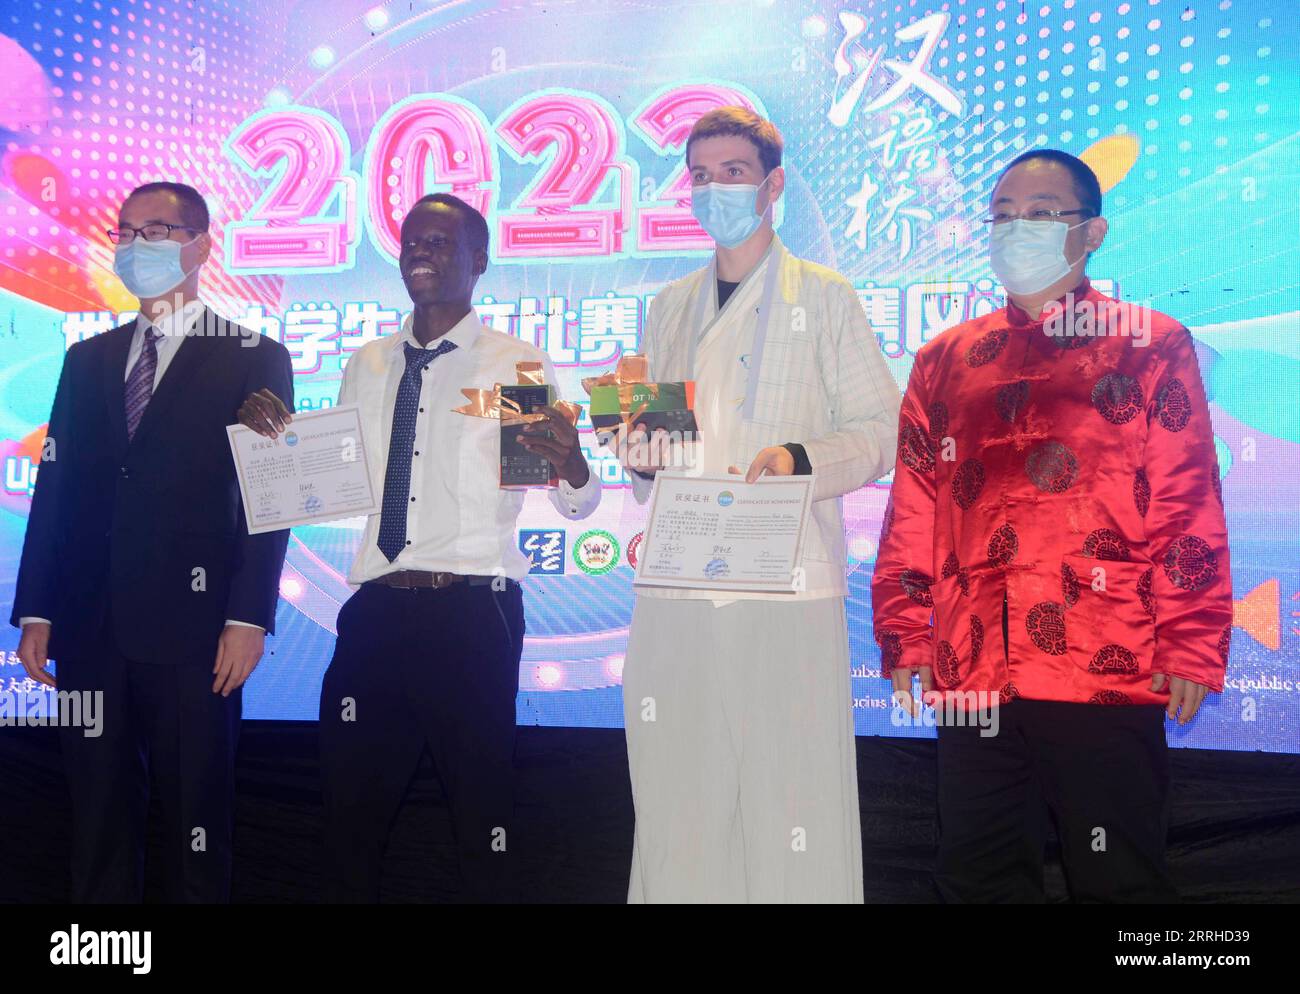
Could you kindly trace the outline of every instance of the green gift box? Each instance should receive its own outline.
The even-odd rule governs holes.
[[[697,437],[698,427],[693,410],[695,381],[656,383],[619,383],[591,386],[589,414],[593,427],[598,433],[611,434],[624,422],[633,422],[649,433],[661,429],[676,434],[683,440],[693,440]]]

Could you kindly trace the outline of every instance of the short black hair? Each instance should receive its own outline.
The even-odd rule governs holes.
[[[1070,172],[1076,195],[1082,207],[1095,217],[1102,214],[1102,192],[1099,180],[1091,167],[1081,159],[1065,151],[1047,148],[1026,151],[1014,159],[999,173],[998,182],[1013,168],[1025,162],[1041,159],[1059,164]]]
[[[144,184],[133,189],[126,199],[130,200],[138,195],[153,193],[171,193],[178,199],[181,219],[188,226],[200,232],[208,231],[210,224],[210,215],[208,207],[202,195],[193,187],[186,184],[176,182],[158,181]]]
[[[413,205],[407,216],[414,212],[420,205],[434,203],[454,208],[461,216],[463,229],[468,233],[471,250],[487,252],[489,243],[489,230],[487,222],[483,215],[471,205],[460,198],[448,193],[436,193],[423,196]]]

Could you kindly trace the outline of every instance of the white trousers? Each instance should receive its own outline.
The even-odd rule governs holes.
[[[636,822],[628,902],[862,903],[863,877],[849,661],[844,599],[836,597],[782,604],[768,600],[737,601],[717,608],[708,600],[670,600],[639,596],[636,600],[623,673],[625,725]]]

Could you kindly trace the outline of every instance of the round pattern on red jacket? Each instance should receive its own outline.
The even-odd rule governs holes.
[[[938,642],[935,658],[935,669],[941,684],[947,687],[955,687],[959,682],[959,664],[957,654],[952,645],[947,640],[942,640]]]
[[[951,484],[952,498],[957,505],[964,510],[974,505],[985,483],[985,471],[978,459],[970,458],[960,464],[953,476]]]
[[[1024,407],[1027,402],[1030,390],[1030,386],[1027,381],[1022,380],[1001,386],[995,394],[995,407],[998,414],[1003,420],[1009,423],[1014,422],[1017,415]]]
[[[1156,616],[1156,607],[1153,586],[1154,567],[1145,570],[1139,579],[1136,586],[1138,596],[1146,613],[1154,620]]]
[[[1055,656],[1063,655],[1067,652],[1064,607],[1056,602],[1044,601],[1033,606],[1026,615],[1026,629],[1033,644],[1044,653]]]
[[[1077,573],[1068,563],[1062,562],[1061,570],[1062,584],[1062,595],[1065,608],[1070,608],[1078,601],[1080,594],[1080,583]]]
[[[960,566],[955,552],[950,552],[946,558],[941,568],[941,577],[945,579],[955,576],[959,589],[964,596],[969,596],[969,571]]]
[[[1188,392],[1181,380],[1175,377],[1167,381],[1158,392],[1156,404],[1156,416],[1161,426],[1170,432],[1178,432],[1184,429],[1189,421],[1191,413],[1191,404]]]
[[[978,661],[982,651],[985,635],[985,629],[982,621],[977,615],[972,613],[969,620],[970,628],[971,660],[972,668]]]
[[[1121,692],[1113,690],[1101,690],[1092,695],[1088,702],[1090,704],[1108,706],[1123,706],[1131,704],[1131,699],[1125,694]]]
[[[936,444],[948,434],[949,416],[947,405],[941,401],[934,401],[927,409],[927,417],[929,424],[929,437]]]
[[[991,564],[997,566],[1004,566],[1013,561],[1018,552],[1018,537],[1014,529],[1008,524],[1004,524],[994,531],[988,542],[987,549],[988,558]]]
[[[879,646],[881,655],[881,677],[888,677],[900,662],[902,653],[901,637],[896,633],[888,631],[883,631],[877,634],[877,642]]]
[[[1012,700],[1021,697],[1020,693],[1012,682],[1007,682],[999,691],[999,703],[1003,705],[1010,703]]]
[[[932,443],[925,433],[916,424],[908,423],[902,426],[899,436],[899,456],[905,465],[919,473],[930,473],[936,468]]]
[[[1128,561],[1130,557],[1130,550],[1127,544],[1119,534],[1111,529],[1102,528],[1095,530],[1088,535],[1084,542],[1083,551],[1085,555],[1096,559],[1116,561]]]
[[[1138,468],[1135,474],[1133,486],[1133,493],[1135,506],[1141,516],[1145,517],[1148,511],[1152,492],[1148,477],[1144,469]]]
[[[1217,649],[1222,663],[1226,666],[1228,662],[1231,638],[1231,633],[1232,625],[1228,624],[1224,628],[1217,642]]]
[[[1078,348],[1086,348],[1101,338],[1101,334],[1089,335],[1076,334],[1072,335],[1059,334],[1055,335],[1049,334],[1044,336],[1053,344],[1063,352],[1072,352]],[[1079,307],[1075,307],[1075,313],[1079,312],[1082,307],[1082,300]],[[1088,329],[1074,329],[1083,331]]]
[[[908,568],[902,571],[900,575],[900,583],[905,593],[910,600],[927,607],[933,607],[933,602],[930,588],[934,580],[928,575],[918,570]]]
[[[1078,460],[1068,447],[1057,441],[1046,441],[1034,447],[1026,457],[1025,468],[1027,474],[1036,487],[1045,493],[1060,493],[1072,486],[1078,477],[1079,467]]]
[[[1180,589],[1193,590],[1199,589],[1214,581],[1218,574],[1217,557],[1208,543],[1196,536],[1186,534],[1173,541],[1166,553],[1163,565],[1167,577],[1172,584]]]
[[[1138,673],[1138,664],[1136,656],[1129,649],[1114,643],[1103,646],[1094,656],[1088,667],[1089,671],[1095,673],[1110,673],[1133,674]]]
[[[981,367],[993,361],[1002,351],[1008,339],[1008,332],[1004,329],[997,329],[987,333],[970,346],[964,357],[967,365],[973,368]]]
[[[1143,408],[1143,396],[1140,388],[1134,378],[1118,373],[1109,373],[1099,379],[1092,390],[1091,397],[1092,405],[1105,420],[1116,425],[1126,424],[1136,418]]]

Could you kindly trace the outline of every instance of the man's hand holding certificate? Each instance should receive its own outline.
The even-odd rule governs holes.
[[[737,476],[700,477],[664,472],[657,473],[635,585],[698,588],[735,591],[794,592],[801,562],[811,503],[812,476],[762,477],[752,484]]]
[[[379,510],[362,441],[357,406],[345,405],[297,415],[274,411],[282,433],[277,433],[269,415],[256,431],[241,411],[243,424],[227,427],[250,534],[374,513]],[[292,428],[283,424],[292,419]]]

